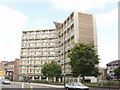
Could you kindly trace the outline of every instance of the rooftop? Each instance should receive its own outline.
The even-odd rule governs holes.
[[[107,65],[110,64],[120,64],[120,60],[114,60],[114,61],[107,63]]]

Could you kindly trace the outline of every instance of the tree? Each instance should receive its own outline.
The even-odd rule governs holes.
[[[71,69],[74,77],[76,77],[81,76],[83,80],[82,80],[84,83],[84,77],[87,76],[93,76],[98,77],[96,76],[100,75],[99,70],[97,66],[99,64],[99,60],[98,56],[96,52],[96,50],[93,44],[86,44],[82,43],[78,43],[74,45],[74,46],[68,54],[68,58],[70,58],[70,60],[69,64],[71,65]]]
[[[110,78],[110,75],[107,75],[106,78],[106,80],[110,80],[111,76]]]
[[[115,72],[114,76],[116,76],[116,79],[120,79],[120,66],[114,69],[114,74]]]
[[[44,76],[48,77],[53,79],[53,77],[60,77],[61,73],[61,69],[60,65],[59,65],[54,62],[50,62],[52,63],[48,63],[44,64],[43,69],[42,67],[42,72]]]

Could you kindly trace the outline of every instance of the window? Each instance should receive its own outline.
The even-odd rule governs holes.
[[[43,52],[43,54],[48,54],[48,52]]]
[[[48,59],[55,59],[55,57],[48,57]]]
[[[50,52],[50,54],[55,54],[55,52]]]
[[[54,50],[54,48],[49,48],[49,50]]]

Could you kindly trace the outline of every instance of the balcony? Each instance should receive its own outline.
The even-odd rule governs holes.
[[[60,45],[38,45],[34,46],[23,46],[20,48],[25,49],[25,48],[32,49],[44,47],[58,47]]]
[[[74,26],[74,19],[69,25],[65,25],[63,29],[65,29],[61,32],[64,33],[66,30],[67,32],[67,29],[71,27],[73,24]]]
[[[23,72],[19,72],[19,75],[40,75],[38,76],[43,75],[41,73],[37,73],[33,72],[29,73],[25,72],[27,73]]]
[[[67,46],[65,50],[65,52],[69,51],[71,49],[70,46]]]
[[[22,59],[24,57],[35,57],[48,56],[58,56],[60,54],[34,54],[30,55],[29,54],[25,55],[21,55]]]
[[[57,38],[58,38],[58,35],[54,35],[56,34],[49,36],[51,35],[45,35],[47,36],[42,35],[41,37],[27,37],[21,39],[24,41],[35,40],[39,40],[51,38],[51,39],[54,38],[52,39]]]

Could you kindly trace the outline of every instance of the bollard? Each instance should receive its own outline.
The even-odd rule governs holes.
[[[24,83],[22,83],[22,88],[24,88]]]
[[[2,85],[0,80],[0,90],[2,90]]]
[[[31,89],[29,90],[33,90],[33,86],[31,84],[29,88]]]

